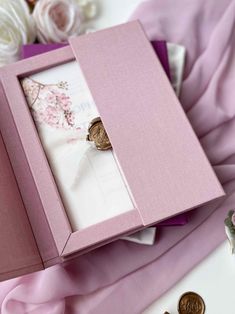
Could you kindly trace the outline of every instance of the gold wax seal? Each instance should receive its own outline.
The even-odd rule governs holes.
[[[186,292],[188,293],[184,293],[181,297],[178,304],[178,310],[179,314],[204,314],[205,312],[205,304],[201,296],[193,292]]]
[[[90,141],[94,142],[95,145],[98,150],[107,150],[112,148],[111,144],[105,129],[101,120],[98,116],[97,118],[93,119],[90,124],[88,130],[87,140]]]
[[[37,0],[26,0],[32,10],[35,6],[37,1]]]

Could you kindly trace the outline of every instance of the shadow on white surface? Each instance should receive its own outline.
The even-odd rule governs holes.
[[[226,241],[182,279],[171,289],[159,299],[152,304],[143,314],[162,314],[167,310],[170,314],[174,314],[178,313],[177,308],[179,299],[182,294],[188,291],[193,291],[201,295],[205,302],[206,308],[206,314],[216,314],[235,313],[231,311],[234,307],[234,293],[235,271],[235,257],[230,254],[229,244]]]

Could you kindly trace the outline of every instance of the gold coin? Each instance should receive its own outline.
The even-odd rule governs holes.
[[[178,305],[178,310],[179,314],[204,314],[205,312],[205,304],[201,296],[193,292],[188,292],[184,294],[183,294],[180,299]]]
[[[112,148],[111,144],[105,129],[102,122],[100,118],[99,117],[92,120],[88,129],[88,131],[87,140],[90,141],[94,142],[95,145],[98,150],[107,150]]]

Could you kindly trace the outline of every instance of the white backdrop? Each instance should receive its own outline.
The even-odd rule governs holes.
[[[194,291],[199,293],[204,299],[206,306],[206,314],[216,314],[235,313],[234,295],[235,291],[234,287],[235,281],[235,258],[230,255],[228,243],[224,243],[206,259],[195,268],[171,289],[159,299],[154,302],[143,314],[163,314],[166,310],[171,314],[177,314],[177,306],[180,295],[187,291]],[[129,17],[133,11],[143,0],[100,0],[96,2],[100,3],[100,16],[94,23],[94,27],[98,29],[104,28],[125,22]],[[152,279],[157,281],[157,277]]]

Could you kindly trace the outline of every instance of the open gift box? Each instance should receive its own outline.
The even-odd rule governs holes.
[[[22,202],[21,206],[16,209],[5,202],[5,206],[0,208],[1,227],[0,232],[0,279],[5,279],[47,267],[62,262],[119,238],[223,196],[224,192],[208,161],[192,128],[139,22],[135,21],[108,29],[71,39],[69,46],[7,66],[0,71],[1,83],[1,100],[0,129],[11,167],[17,182]],[[100,116],[112,146],[112,150],[102,152],[97,150],[85,140],[88,125],[96,116]],[[60,155],[56,149],[51,153],[51,142],[56,146],[59,139],[68,146]],[[55,113],[53,105],[48,106],[47,102],[57,103],[60,97],[60,111]],[[45,106],[48,113],[47,118],[40,113],[41,107]],[[63,109],[63,118],[56,116]],[[71,185],[67,184],[70,177],[74,177]],[[58,88],[65,88],[63,93],[58,93]]]

